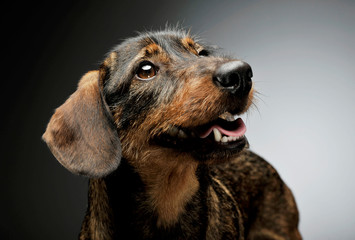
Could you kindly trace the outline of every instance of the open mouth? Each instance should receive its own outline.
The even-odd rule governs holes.
[[[192,128],[184,128],[176,126],[171,126],[168,131],[161,134],[154,139],[157,144],[186,152],[191,152],[204,156],[221,152],[229,154],[240,151],[248,144],[245,136],[246,126],[241,118],[228,112],[225,112],[216,119],[206,124]]]
[[[229,115],[229,113],[226,113],[221,116],[214,122],[208,126],[207,130],[204,131],[199,134],[199,137],[203,139],[209,137],[213,132],[213,136],[216,143],[224,144],[231,143],[238,141],[239,139],[243,138],[246,131],[246,127],[242,119],[235,116]],[[225,119],[221,118],[225,116]]]

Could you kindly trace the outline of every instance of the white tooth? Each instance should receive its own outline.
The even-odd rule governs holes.
[[[215,141],[218,142],[221,140],[222,136],[222,135],[218,129],[216,128],[213,129],[213,130]]]
[[[233,141],[236,141],[237,139],[237,137],[233,137]]]
[[[169,134],[172,136],[176,136],[178,134],[179,130],[177,127],[172,127],[171,129],[170,127]]]
[[[228,139],[229,142],[233,141],[233,137],[229,136]]]
[[[184,138],[184,139],[188,137],[184,131],[180,130],[179,129],[178,136],[180,138]]]
[[[234,120],[237,120],[239,116],[237,115],[235,115],[233,116]]]
[[[221,140],[221,142],[226,143],[224,142],[228,142],[228,138],[225,136],[223,136]]]

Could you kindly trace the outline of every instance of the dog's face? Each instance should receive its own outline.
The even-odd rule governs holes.
[[[164,31],[162,32],[148,33],[125,41],[110,53],[100,68],[99,73],[91,73],[89,81],[84,77],[78,87],[89,85],[94,89],[95,78],[98,78],[95,98],[99,97],[100,101],[90,100],[96,108],[102,108],[103,113],[97,114],[105,116],[106,125],[102,128],[109,129],[109,140],[105,140],[104,144],[111,142],[116,146],[121,141],[123,157],[136,163],[150,155],[167,157],[179,155],[197,161],[208,163],[225,161],[239,153],[248,143],[244,136],[245,126],[243,121],[236,116],[246,111],[252,102],[252,72],[250,66],[243,62],[219,55],[216,49],[208,46],[179,31]],[[69,123],[61,124],[56,129],[51,136],[44,136],[45,140],[58,138],[58,128],[71,128],[71,135],[77,135],[76,131]],[[100,156],[119,158],[120,152],[116,150],[105,150],[106,154],[101,151]],[[97,137],[92,137],[90,141],[85,140],[85,144],[93,145],[98,144]],[[86,101],[82,96],[78,96],[74,101]],[[100,135],[105,135],[104,130],[99,128]],[[90,123],[97,125],[98,118]],[[53,144],[49,144],[53,152],[58,151],[53,149]],[[80,139],[88,137],[80,135]],[[90,134],[96,134],[90,129]],[[116,132],[120,141],[115,137]],[[84,130],[79,133],[85,135]],[[67,141],[60,138],[60,142]],[[73,156],[73,152],[68,155]]]

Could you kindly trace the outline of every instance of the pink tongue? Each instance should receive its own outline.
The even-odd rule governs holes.
[[[227,130],[218,125],[214,125],[210,127],[207,131],[201,134],[200,133],[200,138],[205,138],[210,135],[214,128],[218,129],[221,133],[227,136],[236,137],[241,137],[245,134],[246,130],[246,127],[242,119],[240,118],[236,119],[238,126],[236,129],[232,130]]]

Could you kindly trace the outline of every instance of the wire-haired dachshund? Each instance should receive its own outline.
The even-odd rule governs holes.
[[[222,55],[216,47],[211,47],[182,30],[168,30],[144,33],[124,41],[110,52],[97,71],[90,71],[82,77],[76,90],[63,105],[57,108],[48,125],[43,138],[58,161],[71,172],[89,177],[89,198],[87,212],[81,228],[79,239],[273,239],[302,239],[298,229],[298,210],[292,194],[273,167],[260,157],[248,150],[248,142],[245,136],[246,128],[241,116],[253,103],[252,68],[245,62]]]

